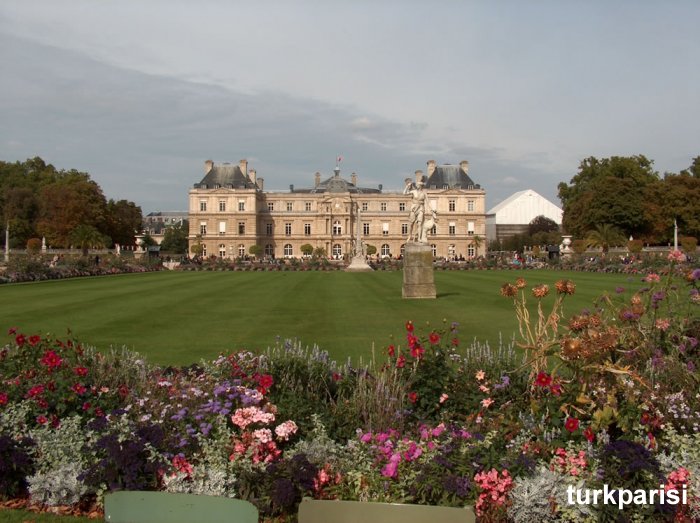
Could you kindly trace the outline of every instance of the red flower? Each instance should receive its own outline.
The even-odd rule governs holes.
[[[411,403],[415,404],[418,398],[418,393],[413,391],[408,393],[408,398]]]
[[[95,416],[99,417],[103,417],[104,415],[104,413],[102,409],[98,407],[95,410]]]
[[[21,347],[26,343],[26,338],[24,334],[20,334],[16,336],[15,340],[17,345]]]
[[[578,419],[570,417],[566,419],[565,424],[565,429],[570,432],[572,433],[578,429],[579,427],[579,421]]]
[[[40,397],[36,401],[38,407],[42,409],[48,409],[48,403],[45,399]]]
[[[6,393],[0,392],[0,406],[8,403],[8,396]]]
[[[44,390],[44,386],[42,385],[37,385],[31,388],[28,390],[27,395],[30,398],[43,394]]]
[[[57,415],[53,414],[51,417],[51,424],[52,428],[58,428],[60,425],[60,420]]]
[[[342,380],[342,375],[336,372],[333,372],[332,377],[332,379],[336,382]]]
[[[584,437],[590,442],[593,442],[595,438],[595,435],[591,427],[589,425],[583,432]]]
[[[85,367],[79,366],[81,367],[78,367],[74,368],[74,373],[79,376],[86,376],[88,373],[88,369]]]
[[[562,392],[561,384],[557,383],[552,383],[549,388],[550,392],[551,393],[556,396],[560,396]]]
[[[643,412],[640,418],[640,423],[644,425],[648,424],[650,422],[651,418],[651,417],[648,412]]]
[[[412,321],[407,321],[405,327],[408,332],[413,332],[414,328]]]
[[[41,360],[41,363],[46,366],[50,369],[53,369],[58,367],[62,364],[62,360],[59,355],[55,352],[51,350],[47,350]]]
[[[124,384],[123,384],[118,387],[118,395],[123,399],[127,397],[129,393],[129,388]]]
[[[79,383],[75,383],[71,388],[76,394],[80,395],[84,394],[87,390],[85,386]]]
[[[435,345],[439,343],[440,342],[440,338],[439,334],[435,332],[431,332],[429,336],[429,340],[431,344]]]
[[[387,349],[388,354],[390,357],[394,357],[395,355],[395,349],[394,345],[389,345]]]
[[[33,346],[37,345],[41,340],[41,337],[38,335],[33,335],[29,337],[29,344]]]
[[[451,341],[452,345],[456,347],[457,346],[459,345],[459,341],[458,338],[453,338]]]
[[[36,419],[37,423],[38,423],[42,425],[46,424],[48,421],[48,419],[43,415],[39,415]]]
[[[82,410],[84,411],[88,411],[91,407],[91,403],[89,402],[84,402],[82,406]]]
[[[12,327],[8,329],[8,335],[15,335],[17,331],[17,327]]]
[[[397,368],[403,368],[405,364],[405,358],[403,354],[400,354],[397,360],[396,364]]]
[[[416,336],[412,334],[408,334],[407,337],[408,345],[410,348],[414,348],[419,342],[418,338]]]
[[[273,385],[274,381],[273,377],[271,375],[265,374],[258,377],[258,384],[262,387],[266,389],[268,389]]]
[[[426,350],[419,345],[415,345],[417,346],[412,347],[410,351],[411,355],[414,359],[421,359],[421,358]]]
[[[552,377],[548,374],[544,372],[540,372],[537,376],[535,381],[535,385],[542,387],[548,387],[552,382]]]

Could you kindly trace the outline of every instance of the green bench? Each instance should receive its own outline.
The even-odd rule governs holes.
[[[117,491],[105,495],[104,508],[106,522],[117,523],[258,523],[258,511],[255,506],[244,500],[221,497],[176,493],[141,491]]]
[[[422,505],[367,502],[327,500],[315,500],[305,497],[300,504],[298,518],[299,523],[431,523],[476,523],[475,515],[471,507],[460,508]]]

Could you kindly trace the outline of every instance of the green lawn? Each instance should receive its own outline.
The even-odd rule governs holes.
[[[572,313],[591,306],[595,297],[620,285],[630,290],[641,287],[640,279],[621,275],[543,271],[436,271],[435,276],[438,295],[437,300],[403,300],[401,296],[402,272],[351,273],[312,272],[164,272],[66,280],[0,286],[0,329],[4,332],[15,325],[25,334],[48,333],[63,337],[69,329],[81,340],[100,349],[124,345],[142,354],[155,363],[180,365],[214,357],[221,352],[244,348],[258,350],[274,344],[277,338],[296,338],[309,345],[316,343],[337,359],[368,357],[373,344],[379,349],[392,342],[392,335],[401,343],[404,338],[404,322],[410,319],[418,326],[427,322],[439,328],[444,320],[458,322],[463,345],[475,338],[497,344],[500,333],[506,340],[512,336],[517,326],[510,301],[499,295],[500,285],[521,275],[531,284],[550,283],[566,276],[577,283],[577,293],[565,305],[565,311]]]

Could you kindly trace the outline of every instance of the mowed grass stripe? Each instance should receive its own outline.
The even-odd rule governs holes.
[[[552,284],[559,278],[572,278],[577,284],[577,293],[566,303],[566,312],[573,313],[585,307],[592,308],[595,297],[620,285],[628,287],[628,293],[642,285],[639,278],[616,275],[543,271],[436,271],[435,278],[438,294],[437,300],[403,300],[401,296],[402,272],[349,273],[348,272],[166,272],[79,279],[0,286],[0,329],[18,326],[26,333],[53,333],[62,337],[69,328],[81,340],[102,349],[124,345],[161,364],[187,364],[236,349],[260,350],[275,343],[277,338],[299,338],[306,345],[317,343],[337,359],[369,357],[373,343],[380,350],[391,342],[405,344],[404,323],[410,318],[423,333],[454,321],[459,323],[460,338],[465,346],[475,338],[495,344],[499,338],[510,339],[517,328],[511,301],[498,295],[501,284],[523,275],[530,285],[542,282]]]

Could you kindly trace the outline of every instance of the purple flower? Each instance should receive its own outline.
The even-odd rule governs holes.
[[[695,364],[691,361],[688,361],[687,364],[687,368],[689,372],[695,372],[696,366],[695,368]]]
[[[615,291],[617,294],[621,294],[621,293],[625,292],[625,288],[621,286],[617,286],[619,287],[616,287]]]
[[[700,279],[700,268],[695,268],[690,275],[690,279],[693,281],[698,281],[696,280]]]
[[[503,389],[509,386],[510,382],[510,380],[509,376],[505,375],[504,374],[501,378],[501,382],[497,384],[496,383],[493,388],[498,390]]]

